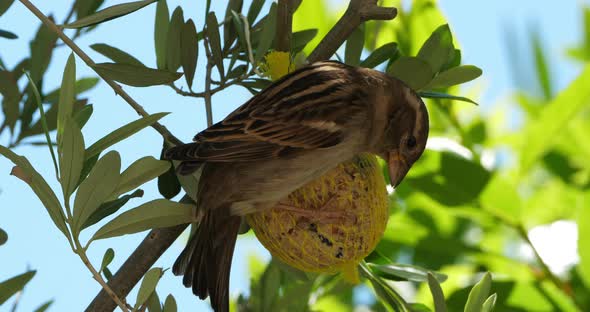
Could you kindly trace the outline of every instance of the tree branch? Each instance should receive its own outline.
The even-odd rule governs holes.
[[[308,59],[310,63],[319,61],[329,59],[358,26],[362,23],[368,20],[390,20],[396,17],[397,13],[397,8],[381,7],[377,5],[377,0],[351,0],[349,5],[343,16],[322,40],[309,56]]]
[[[89,67],[94,68],[95,64],[93,60],[82,50],[67,36],[63,32],[57,25],[46,16],[35,6],[28,0],[18,0],[36,16],[51,30],[56,33],[63,42],[72,49],[72,51],[82,59]],[[145,109],[123,90],[121,86],[112,80],[106,77],[101,75],[97,72],[98,77],[99,76],[119,95],[141,116],[149,116]],[[171,133],[169,131],[166,127],[156,121],[152,126],[152,127],[164,137],[164,139],[173,145],[178,145],[183,143]]]

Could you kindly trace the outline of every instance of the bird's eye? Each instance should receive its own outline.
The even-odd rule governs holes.
[[[413,136],[410,136],[407,141],[407,147],[411,149],[415,147],[417,143],[416,140],[417,139]]]

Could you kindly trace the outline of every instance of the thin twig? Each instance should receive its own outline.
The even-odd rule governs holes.
[[[74,53],[80,57],[89,67],[94,68],[95,64],[93,60],[82,50],[67,36],[63,32],[59,27],[46,16],[35,6],[28,0],[18,0],[24,5],[48,27],[60,37],[64,43],[70,47]],[[112,80],[104,76],[97,72],[98,75],[119,95],[140,115],[144,117],[149,116],[145,109],[126,93],[121,86]],[[156,121],[155,123],[151,126],[165,138],[170,144],[175,145],[183,144],[182,142],[171,133],[169,131],[166,127]]]
[[[397,9],[392,7],[379,7],[376,0],[351,0],[345,13],[336,24],[328,33],[308,57],[310,63],[319,61],[329,59],[343,43],[361,23],[370,20],[390,20],[396,17],[397,13]]]
[[[206,35],[203,39],[204,47],[207,60],[206,72],[205,79],[205,86],[204,97],[206,112],[207,126],[209,127],[213,124],[212,109],[211,96],[212,98],[211,87],[211,77],[213,65],[211,50],[210,52],[209,47],[208,41]]]
[[[291,0],[279,0],[277,8],[277,18],[275,42],[276,44],[276,50],[279,51],[290,52],[291,48],[292,22],[292,11],[290,8],[291,4]]]

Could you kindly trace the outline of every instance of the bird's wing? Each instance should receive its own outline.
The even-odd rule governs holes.
[[[196,135],[193,143],[174,147],[167,152],[167,158],[186,161],[229,162],[263,160],[278,157],[286,157],[300,151],[334,146],[342,141],[346,123],[352,118],[366,110],[364,91],[358,84],[358,74],[354,68],[337,62],[320,62],[301,69],[282,78],[233,112],[223,120]]]

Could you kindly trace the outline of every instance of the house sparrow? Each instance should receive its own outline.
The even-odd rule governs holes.
[[[387,161],[392,186],[397,186],[425,149],[429,128],[427,110],[421,98],[402,82],[376,70],[353,67],[332,60],[312,64],[286,75],[242,105],[224,119],[196,135],[193,143],[173,147],[166,152],[167,159],[182,161],[177,169],[180,174],[189,174],[203,167],[197,193],[197,206],[204,215],[195,233],[172,267],[174,275],[183,275],[183,285],[192,287],[193,293],[203,299],[210,297],[212,307],[217,312],[227,312],[229,308],[229,279],[232,256],[242,216],[271,207],[297,189],[358,154],[366,152],[378,155]]]

